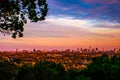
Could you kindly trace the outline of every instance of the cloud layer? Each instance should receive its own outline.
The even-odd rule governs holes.
[[[24,37],[19,39],[11,39],[10,36],[5,36],[5,37],[1,35],[0,40],[0,50],[14,50],[15,48],[24,49],[29,49],[29,50],[34,48],[39,49],[52,49],[50,48],[58,49],[69,48],[73,49],[74,48],[87,47],[90,45],[94,46],[95,47],[102,48],[106,47],[107,48],[112,48],[117,47],[115,48],[120,48],[120,4],[119,6],[120,2],[119,0],[47,0],[47,1],[49,5],[49,11],[45,21],[43,21],[36,23],[29,23],[24,26],[25,30],[24,33]]]
[[[66,0],[48,0],[50,15],[62,15],[60,14],[64,15],[68,15],[72,16],[76,18],[85,18],[83,19],[87,18],[102,19],[108,20],[108,19],[113,21],[114,20],[120,22],[120,1],[118,0],[68,0],[70,1]]]
[[[9,38],[5,37],[1,37],[0,44],[1,44],[0,47],[3,49],[7,48],[11,49],[15,48],[26,49],[31,49],[35,48],[39,49],[48,48],[46,49],[55,48],[73,48],[82,47],[86,47],[90,45],[101,48],[105,47],[109,48],[114,47],[120,47],[119,40],[120,42],[120,36],[119,38],[120,32],[120,23],[107,21],[107,22],[103,20],[98,19],[100,20],[81,19],[77,19],[73,17],[67,16],[63,18],[64,17],[54,16],[49,16],[45,21],[36,23],[30,23],[25,25],[25,27],[24,38],[18,39],[14,39],[16,40]]]
[[[107,21],[101,20],[100,19],[98,20],[82,19],[74,19],[74,17],[61,17],[50,16],[48,17],[47,17],[46,21],[37,23],[38,24],[31,23],[26,25],[25,30],[25,37],[35,36],[38,37],[38,36],[41,37],[52,37],[57,38],[62,37],[67,38],[82,37],[80,38],[87,36],[85,37],[93,36],[93,34],[97,36],[103,35],[105,36],[106,34],[106,37],[110,37],[120,33],[119,30],[120,32],[120,23]]]

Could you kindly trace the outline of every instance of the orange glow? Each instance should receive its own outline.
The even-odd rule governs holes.
[[[75,48],[73,49],[77,48],[81,48],[81,47],[85,48],[86,47],[87,49],[90,44],[92,47],[105,48],[103,47],[108,48],[119,48],[120,46],[120,42],[119,44],[120,38],[103,39],[101,38],[100,40],[96,38],[88,38],[90,39],[86,38],[88,39],[78,38],[34,38],[36,39],[32,38],[23,38],[25,39],[20,40],[22,39],[5,41],[4,39],[4,42],[9,42],[9,43],[5,45],[4,43],[4,47],[7,46],[7,47],[11,47],[11,44],[13,48],[24,48],[22,49],[26,48],[24,49],[28,48],[26,49],[31,48],[29,49],[33,48],[31,49],[36,48],[40,49],[43,48],[47,48],[45,49],[50,48],[55,48],[53,49],[59,48],[57,49],[62,48]]]
[[[88,48],[89,45],[93,46],[91,47],[106,48],[120,48],[120,28],[116,28],[113,27],[115,27],[120,25],[119,23],[111,23],[109,22],[104,24],[104,22],[102,23],[96,24],[98,23],[89,23],[89,21],[85,20],[80,20],[75,19],[75,20],[71,18],[61,18],[57,19],[55,16],[54,18],[48,19],[42,24],[36,23],[37,24],[31,23],[25,25],[25,30],[24,34],[25,34],[23,38],[20,38],[14,39],[6,37],[2,37],[0,41],[0,49],[13,49],[17,48],[26,49],[31,49],[35,48],[39,49],[43,48],[47,49],[48,48],[52,48],[56,49],[63,48],[69,48],[73,49],[80,48]],[[107,28],[99,27],[96,28],[96,26],[103,26],[108,26]],[[110,26],[114,28],[111,28],[109,28],[109,26]]]

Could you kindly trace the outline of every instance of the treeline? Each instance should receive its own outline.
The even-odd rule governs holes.
[[[28,65],[24,65],[20,67],[19,67],[12,63],[7,61],[1,62],[0,63],[0,80],[120,80],[120,57],[116,56],[114,56],[110,58],[106,55],[104,55],[100,57],[93,58],[91,63],[86,67],[88,68],[77,70],[71,69],[67,71],[66,72],[64,68],[61,64],[57,64],[53,62],[44,62],[44,61],[36,63],[34,66]]]

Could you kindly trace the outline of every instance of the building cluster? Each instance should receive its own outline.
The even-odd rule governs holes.
[[[14,63],[15,64],[19,66],[21,66],[25,64],[29,65],[33,65],[38,62],[41,61],[45,61],[58,63],[62,64],[65,68],[67,70],[72,68],[75,69],[81,69],[86,67],[86,65],[87,65],[91,62],[93,57],[98,57],[104,55],[102,54],[106,54],[110,57],[114,55],[120,56],[120,49],[106,50],[105,48],[102,50],[97,49],[99,48],[95,48],[95,49],[90,46],[88,49],[77,48],[76,50],[72,50],[68,49],[64,50],[50,50],[52,51],[44,50],[39,50],[33,49],[33,51],[29,51],[27,50],[19,51],[17,48],[16,51],[0,51],[0,61],[2,61],[7,60]]]
[[[33,49],[33,51],[26,50],[22,50],[22,52],[37,52],[35,53],[39,52],[37,53],[42,52],[70,52],[75,53],[73,52],[80,53],[120,53],[120,48],[108,49],[104,48],[102,49],[96,48],[92,48],[90,45],[89,48],[78,48],[74,50],[70,49],[62,50],[53,49],[55,50],[45,50],[47,49],[41,50]],[[17,47],[16,52],[19,51]]]
[[[101,49],[97,48],[92,48],[90,45],[89,48],[78,48],[75,50],[70,49],[62,50],[57,50],[57,49],[49,51],[44,49],[45,50],[39,50],[33,49],[33,52],[66,52],[79,53],[120,53],[120,48],[108,49],[105,48]],[[27,50],[23,50],[25,53],[25,51],[30,52]]]

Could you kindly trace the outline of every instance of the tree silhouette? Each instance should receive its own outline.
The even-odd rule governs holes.
[[[4,35],[7,34],[12,34],[12,37],[15,38],[18,36],[19,37],[23,37],[24,25],[25,24],[27,23],[27,19],[30,19],[31,22],[35,22],[43,20],[45,20],[45,17],[48,11],[48,6],[46,2],[46,0],[0,0],[0,32],[4,34]]]
[[[83,74],[88,77],[89,77],[93,80],[120,80],[120,73],[119,75],[120,71],[120,57],[116,56],[114,56],[110,58],[106,55],[104,55],[100,57],[93,58],[93,62],[87,66],[87,68],[82,71],[81,74]]]
[[[0,62],[0,80],[13,80],[15,77],[17,70],[17,66],[7,61],[3,61],[5,62]]]
[[[70,80],[69,76],[67,74],[67,72],[66,72],[61,64],[57,64],[52,62],[40,62],[36,63],[33,67],[31,66],[26,66],[26,65],[19,68],[17,74],[15,78],[15,80]]]

